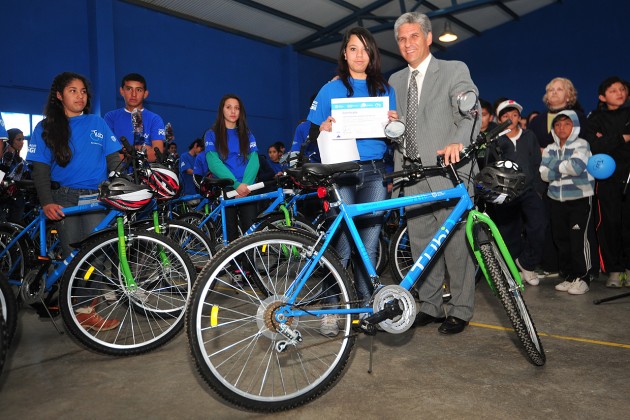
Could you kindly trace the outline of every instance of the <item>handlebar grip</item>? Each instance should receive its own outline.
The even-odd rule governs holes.
[[[503,131],[509,127],[512,123],[511,119],[507,119],[507,120],[498,125],[494,128],[488,132],[486,133],[485,137],[487,141],[491,140]]]
[[[154,150],[157,162],[162,163],[164,162],[164,157],[162,153],[158,147],[154,147]]]
[[[410,176],[417,172],[422,168],[420,167],[415,167],[417,168],[405,169],[387,174],[383,175],[383,180],[388,180],[396,178],[401,178]]]
[[[33,180],[18,180],[20,181],[15,181],[15,183],[18,187],[23,188],[28,188],[33,189],[35,188],[35,184]]]
[[[127,153],[131,154],[132,153],[134,149],[128,141],[126,137],[125,136],[121,136],[119,140],[120,140],[124,148],[126,149]]]
[[[250,192],[253,191],[266,187],[265,182],[257,182],[259,183],[248,185],[248,187],[247,187]],[[236,190],[232,190],[234,191],[228,191],[226,194],[227,198],[231,198],[236,197],[237,193]]]

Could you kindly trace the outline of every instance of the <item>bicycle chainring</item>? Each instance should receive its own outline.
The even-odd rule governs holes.
[[[386,285],[378,290],[373,299],[373,311],[375,313],[385,308],[385,304],[397,299],[399,306],[403,313],[393,319],[388,319],[377,324],[384,330],[389,333],[398,334],[403,333],[413,326],[416,314],[416,303],[414,298],[410,292],[404,288],[398,285]]]
[[[42,275],[38,280],[37,275],[40,269],[34,269],[28,271],[24,277],[22,284],[20,288],[20,295],[23,302],[29,305],[40,301],[43,297],[45,292],[45,281]]]

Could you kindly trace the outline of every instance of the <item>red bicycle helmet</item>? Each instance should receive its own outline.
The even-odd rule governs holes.
[[[99,194],[98,199],[103,202],[116,209],[126,211],[136,211],[141,209],[151,202],[154,194],[145,186],[136,184],[124,176],[119,176],[103,182],[99,186]]]
[[[518,198],[526,189],[526,176],[520,169],[516,163],[512,161],[507,160],[503,161],[498,161],[483,168],[475,177],[475,191],[484,201],[495,204],[506,204]]]
[[[146,170],[146,175],[143,180],[154,192],[157,200],[167,200],[176,197],[180,190],[179,178],[174,171],[160,164],[151,164],[150,168]]]

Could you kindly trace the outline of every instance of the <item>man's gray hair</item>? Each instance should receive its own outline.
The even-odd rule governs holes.
[[[432,28],[431,23],[427,15],[423,14],[419,12],[407,12],[399,17],[394,24],[394,28],[395,38],[398,42],[398,33],[400,26],[404,24],[411,23],[419,24],[425,37],[427,37],[430,32],[432,32]]]

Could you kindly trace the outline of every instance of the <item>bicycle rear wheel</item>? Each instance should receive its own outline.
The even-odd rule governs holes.
[[[17,322],[18,310],[17,299],[12,288],[5,277],[0,274],[0,308],[5,325],[5,331],[7,335],[8,344],[10,343],[17,328]]]
[[[544,350],[532,319],[523,298],[519,285],[513,277],[498,247],[494,241],[480,245],[481,255],[487,271],[488,275],[495,286],[498,296],[502,303],[518,337],[524,348],[531,363],[537,366],[541,366],[545,364],[546,358]]]
[[[155,349],[167,342],[183,329],[185,311],[192,283],[196,275],[195,269],[187,255],[169,238],[149,231],[136,230],[126,236],[126,247],[125,251],[135,285],[129,285],[122,274],[118,248],[119,244],[117,232],[105,232],[84,243],[82,249],[69,264],[62,279],[60,290],[60,308],[66,326],[73,337],[86,347],[101,353],[113,355],[129,355],[142,353]]]
[[[305,310],[307,315],[286,319],[283,325],[274,316],[286,304],[287,294],[295,285],[296,277],[312,257],[313,239],[298,232],[270,231],[256,233],[240,238],[220,252],[202,272],[193,289],[193,298],[187,314],[187,329],[191,351],[200,374],[215,392],[226,400],[240,407],[261,412],[272,412],[296,407],[316,398],[332,387],[343,372],[356,339],[351,333],[351,315],[338,315],[339,334],[335,337],[325,336],[320,333],[322,319],[307,312],[319,308],[348,308],[356,296],[347,273],[336,257],[330,251],[324,254],[312,275],[305,281],[292,308]],[[281,324],[301,335],[302,340],[282,348],[282,342],[288,340],[280,332]],[[264,283],[269,293],[259,291],[259,283]],[[234,282],[234,273],[240,271],[239,283]]]
[[[404,277],[409,271],[413,265],[414,261],[411,250],[411,247],[408,235],[407,225],[403,224],[392,236],[389,248],[389,262],[394,284],[400,283]]]

